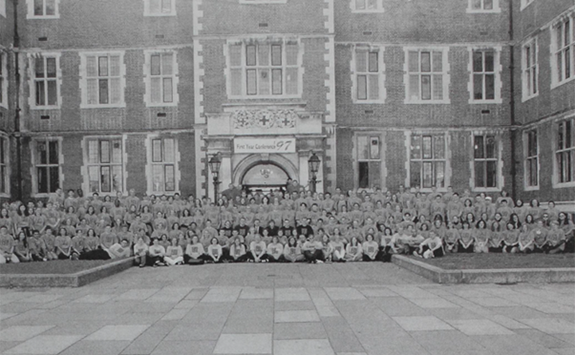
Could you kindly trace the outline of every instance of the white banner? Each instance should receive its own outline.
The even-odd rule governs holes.
[[[234,152],[237,153],[296,153],[296,146],[295,138],[236,138],[234,141]]]

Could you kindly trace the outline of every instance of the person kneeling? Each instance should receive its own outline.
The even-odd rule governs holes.
[[[445,253],[443,247],[441,238],[433,231],[430,231],[427,239],[426,239],[420,244],[418,249],[413,252],[413,255],[425,258],[427,259],[437,257],[442,257]]]

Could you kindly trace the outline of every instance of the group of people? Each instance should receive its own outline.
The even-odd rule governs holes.
[[[125,196],[119,193],[114,197],[107,195],[102,198],[96,192],[85,198],[81,190],[57,191],[46,201],[5,203],[0,211],[0,263],[55,260],[60,259],[110,259],[134,256],[139,267],[230,262],[310,262],[390,261],[393,254],[407,254],[426,258],[439,257],[449,253],[573,253],[575,229],[569,214],[559,211],[551,200],[544,209],[535,198],[527,204],[520,200],[513,201],[504,191],[495,199],[482,193],[474,196],[467,190],[460,194],[449,188],[441,192],[435,189],[427,193],[402,187],[395,193],[379,189],[343,192],[339,188],[332,192],[312,193],[289,181],[287,188],[268,193],[250,193],[233,185],[219,194],[217,201],[189,196],[186,200],[179,195],[138,197],[133,189]]]

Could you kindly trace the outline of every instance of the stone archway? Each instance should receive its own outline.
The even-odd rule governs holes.
[[[232,180],[235,185],[242,185],[245,176],[250,170],[258,165],[273,165],[279,168],[291,179],[297,179],[298,175],[297,169],[291,161],[279,154],[262,155],[258,154],[254,154],[245,158],[237,164],[233,171]]]

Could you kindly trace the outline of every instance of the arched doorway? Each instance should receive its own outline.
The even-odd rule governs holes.
[[[285,188],[286,182],[289,177],[285,170],[275,164],[265,163],[255,165],[248,170],[247,170],[242,179],[242,186],[246,189],[254,191],[262,191],[267,192],[274,189],[280,189]]]
[[[252,190],[258,190],[267,191],[279,188],[284,188],[288,178],[294,179],[298,180],[298,171],[295,165],[286,157],[279,154],[262,155],[258,154],[254,154],[246,157],[236,164],[233,170],[232,182],[236,185],[243,186]]]

